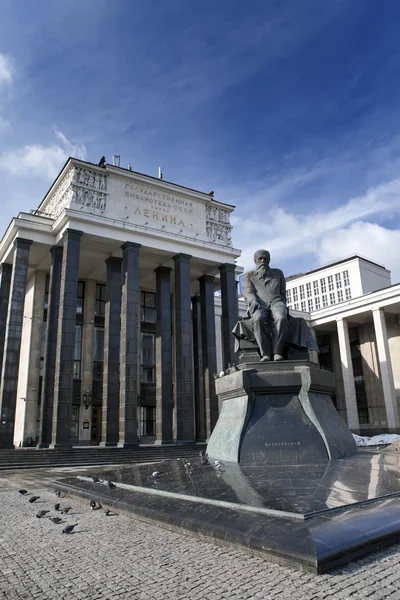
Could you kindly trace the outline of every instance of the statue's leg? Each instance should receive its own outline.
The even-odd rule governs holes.
[[[273,354],[281,357],[283,353],[283,347],[286,339],[287,325],[287,307],[283,304],[277,304],[271,306],[272,326],[272,346]]]
[[[267,310],[260,308],[255,311],[252,316],[252,320],[254,335],[262,357],[270,357],[272,353],[272,348],[271,337],[268,326],[268,317],[269,315]]]

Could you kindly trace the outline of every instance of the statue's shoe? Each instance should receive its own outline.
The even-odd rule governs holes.
[[[261,357],[260,362],[264,362],[271,361],[272,359],[271,355],[265,355]]]
[[[275,354],[274,357],[274,361],[280,361],[284,360],[283,356],[279,355],[280,354]]]

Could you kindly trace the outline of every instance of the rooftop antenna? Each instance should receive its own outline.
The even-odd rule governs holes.
[[[163,178],[162,169],[163,168],[159,167],[158,172],[158,177],[161,181]]]
[[[120,165],[120,155],[113,155],[113,166],[115,166],[119,167]]]
[[[130,164],[128,164],[128,167],[127,167],[129,171],[132,171],[132,165]]]

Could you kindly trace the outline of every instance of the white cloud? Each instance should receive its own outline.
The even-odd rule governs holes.
[[[31,145],[26,145],[22,148],[11,150],[4,152],[0,155],[0,170],[8,173],[12,175],[25,176],[34,176],[44,177],[49,180],[54,179],[69,156],[84,159],[86,158],[86,149],[84,145],[72,142],[60,131],[54,127],[55,135],[62,144],[54,144],[47,146],[37,144]]]
[[[356,252],[379,262],[387,263],[388,267],[400,275],[399,271],[390,255],[389,248],[400,233],[383,228],[370,221],[375,221],[384,216],[392,216],[400,213],[400,179],[396,179],[369,189],[364,195],[352,198],[337,208],[324,208],[305,215],[293,213],[278,206],[274,206],[264,212],[260,211],[257,216],[248,218],[232,217],[234,245],[245,249],[239,262],[246,268],[253,266],[253,254],[259,248],[265,248],[271,251],[275,264],[283,260],[297,260],[301,255],[310,254],[322,263],[337,259]],[[357,232],[357,237],[351,238]]]
[[[0,53],[0,86],[3,84],[11,84],[13,79],[13,73],[14,71],[13,62],[10,56]]]
[[[319,245],[318,252],[319,258],[321,263],[327,263],[354,254],[358,254],[376,261],[382,264],[387,268],[392,271],[392,282],[394,283],[400,280],[400,267],[397,250],[400,246],[400,230],[391,230],[374,223],[358,221],[348,227],[334,231],[321,240]]]

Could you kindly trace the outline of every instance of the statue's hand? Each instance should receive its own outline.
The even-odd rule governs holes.
[[[250,315],[252,315],[256,310],[260,308],[260,306],[258,302],[254,299],[250,300],[248,307]]]

